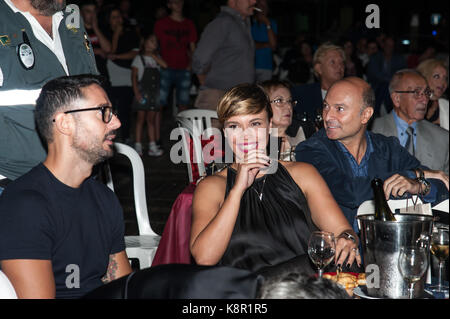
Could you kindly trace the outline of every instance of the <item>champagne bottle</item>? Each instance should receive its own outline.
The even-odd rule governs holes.
[[[372,180],[371,184],[373,189],[374,194],[375,208],[375,220],[388,221],[397,221],[389,206],[385,198],[383,187],[383,181],[377,178]]]

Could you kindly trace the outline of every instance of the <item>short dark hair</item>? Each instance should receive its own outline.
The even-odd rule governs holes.
[[[56,112],[66,110],[73,105],[75,101],[84,98],[82,89],[91,85],[96,84],[103,87],[104,81],[102,77],[85,73],[84,75],[70,76],[59,77],[48,82],[44,85],[40,94],[36,102],[35,115],[35,120],[37,128],[41,136],[47,144],[53,142],[53,119]]]
[[[350,298],[346,291],[331,280],[323,279],[292,272],[283,276],[272,279],[268,281],[264,281],[260,288],[258,296],[259,299],[350,299]]]
[[[94,5],[97,9],[97,2],[94,0],[82,0],[79,6],[80,10],[81,9],[85,6]]]
[[[375,107],[375,95],[374,91],[371,86],[370,86],[365,89],[364,90],[362,94],[362,106],[361,110],[363,110],[368,107],[376,108]]]

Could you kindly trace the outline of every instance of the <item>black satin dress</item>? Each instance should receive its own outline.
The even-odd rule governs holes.
[[[309,273],[314,272],[310,265],[307,254],[308,240],[311,232],[317,229],[312,222],[308,205],[305,196],[283,165],[279,163],[276,173],[257,178],[251,187],[247,189],[242,198],[240,208],[232,235],[228,246],[219,264],[262,273],[267,270],[287,262],[293,270]],[[236,171],[229,167],[227,174],[226,198],[234,183],[236,176]],[[262,201],[258,198],[262,191]],[[297,269],[301,267],[309,269]]]

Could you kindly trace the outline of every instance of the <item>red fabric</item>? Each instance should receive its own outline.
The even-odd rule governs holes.
[[[193,193],[196,185],[191,182],[178,196],[173,205],[154,258],[152,264],[152,266],[163,264],[170,264],[174,263],[183,264],[191,264],[191,258],[189,246],[189,242],[191,226],[192,204]]]
[[[203,154],[203,158],[206,165],[212,162],[217,158],[223,159],[223,151],[221,147],[217,144],[220,137],[211,136],[211,138],[207,140],[201,139],[201,143]],[[191,167],[192,169],[193,183],[196,183],[200,176],[199,175],[198,167],[197,163],[194,163],[194,158],[192,138],[189,137],[189,150]],[[212,145],[206,149],[205,146],[211,143],[215,144],[213,147]],[[213,153],[213,150],[216,150],[216,154]]]
[[[168,65],[169,68],[176,69],[187,69],[190,65],[190,43],[197,43],[197,33],[194,25],[192,21],[186,18],[181,22],[176,21],[168,17],[166,17],[159,20],[155,23],[154,32],[159,40],[161,56]]]

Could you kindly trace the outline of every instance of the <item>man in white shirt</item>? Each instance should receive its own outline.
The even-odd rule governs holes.
[[[77,6],[66,7],[65,0],[0,0],[0,158],[0,175],[12,181],[25,173],[45,159],[46,151],[35,129],[34,116],[34,105],[43,85],[50,80],[65,75],[73,75],[89,73],[97,74],[93,50],[87,36]]]

